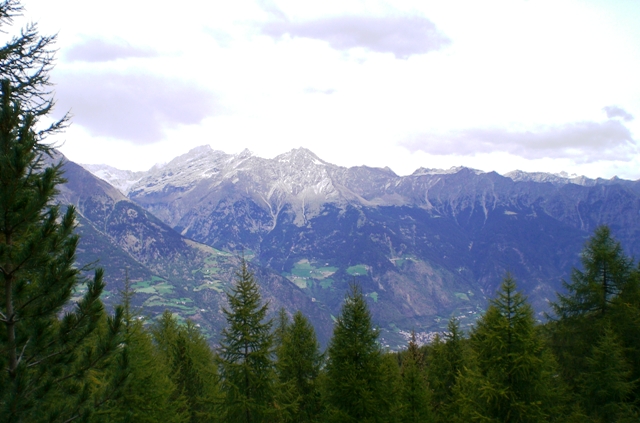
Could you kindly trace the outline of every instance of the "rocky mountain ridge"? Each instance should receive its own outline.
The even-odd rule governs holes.
[[[586,239],[598,225],[608,223],[629,254],[640,254],[640,181],[590,179],[573,175],[514,172],[504,175],[465,168],[445,170],[422,168],[408,176],[399,176],[388,168],[342,167],[325,162],[307,149],[296,149],[271,159],[258,158],[247,151],[234,155],[201,147],[147,172],[113,182],[116,186],[128,186],[127,197],[182,236],[218,250],[250,254],[254,263],[285,278],[330,314],[337,314],[347,285],[356,278],[371,301],[374,316],[388,337],[411,330],[426,331],[440,328],[451,314],[472,321],[508,271],[514,275],[539,312],[546,311],[563,279],[568,279],[572,267],[579,265],[579,254]]]
[[[225,323],[222,308],[226,306],[225,292],[232,284],[239,265],[239,255],[218,250],[184,237],[125,196],[117,189],[61,155],[56,155],[51,162],[63,161],[67,183],[60,185],[57,200],[64,205],[72,205],[76,208],[78,221],[77,230],[81,236],[77,256],[79,265],[93,264],[105,269],[106,288],[104,299],[109,306],[121,301],[120,293],[127,277],[131,281],[134,292],[133,302],[143,315],[154,317],[159,315],[165,310],[169,310],[181,319],[191,318],[213,342]],[[281,307],[291,310],[302,309],[314,320],[321,342],[327,342],[331,329],[331,321],[328,313],[322,310],[301,290],[285,278],[260,266],[252,265],[252,270],[260,277],[263,298],[272,304],[272,316]]]

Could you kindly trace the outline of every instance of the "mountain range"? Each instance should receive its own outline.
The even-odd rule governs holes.
[[[80,262],[99,261],[107,269],[108,301],[114,301],[128,272],[138,303],[146,313],[157,314],[166,308],[201,325],[213,340],[224,323],[221,311],[240,256],[244,255],[250,262],[272,311],[284,306],[289,311],[300,309],[310,317],[324,343],[331,334],[332,318],[338,314],[348,283],[358,282],[366,295],[384,344],[392,348],[403,343],[407,333],[414,329],[424,338],[443,329],[451,316],[459,317],[464,326],[472,323],[484,308],[507,271],[511,273],[539,313],[544,313],[574,266],[579,266],[582,246],[598,225],[607,224],[630,256],[640,253],[640,181],[592,179],[562,174],[513,172],[503,175],[461,167],[447,170],[421,168],[407,176],[399,176],[387,168],[354,167],[346,168],[327,163],[303,147],[270,159],[260,158],[247,151],[232,155],[204,146],[145,172],[132,172],[101,165],[82,165],[65,162],[67,184],[61,188],[60,201],[77,206],[82,236]]]

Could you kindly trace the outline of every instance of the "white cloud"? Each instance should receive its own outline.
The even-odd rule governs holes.
[[[503,152],[529,159],[554,158],[569,158],[578,163],[586,163],[611,160],[620,161],[631,161],[640,151],[639,144],[633,139],[629,130],[619,120],[612,119],[602,122],[579,122],[524,131],[514,131],[497,128],[491,129],[477,128],[443,134],[423,134],[404,141],[401,144],[411,151],[422,151],[435,155],[472,155],[496,152]]]
[[[93,37],[83,39],[82,41],[63,51],[63,59],[68,62],[107,62],[120,59],[135,58],[144,58],[157,56],[157,52],[151,48],[134,46],[125,40],[120,39],[108,40]]]
[[[162,139],[166,129],[184,125],[194,125],[199,123],[206,117],[221,113],[223,109],[216,99],[216,95],[192,83],[175,79],[144,74],[121,73],[109,71],[57,73],[57,82],[56,93],[58,98],[57,109],[61,111],[70,110],[75,124],[83,126],[90,135],[111,137],[141,144],[155,143]]]
[[[294,38],[306,38],[324,41],[337,50],[346,50],[358,48],[380,53],[391,53],[397,58],[406,59],[413,55],[426,53],[438,50],[448,45],[450,41],[442,32],[438,30],[433,22],[424,17],[416,15],[412,16],[401,15],[399,16],[335,16],[300,22],[291,22],[287,20],[278,20],[267,23],[263,29],[265,34],[275,37],[280,37],[286,34]]]
[[[512,164],[527,170],[565,171],[608,177],[613,172],[640,179],[636,138],[640,132],[640,121],[631,118],[640,114],[640,3],[562,0],[503,0],[440,2],[409,0],[329,0],[322,2],[302,2],[294,0],[240,0],[232,2],[114,0],[106,3],[81,0],[24,0],[28,20],[36,20],[44,34],[59,32],[60,61],[51,78],[57,86],[58,110],[73,109],[75,127],[66,133],[68,154],[91,145],[94,154],[116,166],[126,155],[108,155],[109,143],[153,163],[207,142],[230,153],[247,147],[270,158],[293,147],[306,146],[328,161],[346,165],[389,165],[399,173],[410,173],[419,166],[468,165],[486,170]]]

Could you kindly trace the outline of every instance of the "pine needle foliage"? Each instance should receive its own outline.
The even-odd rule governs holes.
[[[553,381],[554,363],[551,355],[546,351],[543,340],[536,327],[532,309],[523,295],[516,290],[515,281],[508,274],[503,282],[496,298],[492,300],[485,315],[480,319],[471,337],[472,359],[457,386],[459,396],[458,401],[462,421],[529,422],[538,422],[547,421],[555,412],[558,401],[558,392]]]
[[[453,318],[448,321],[448,328],[443,337],[437,336],[433,343],[428,347],[427,364],[427,371],[429,383],[431,391],[431,398],[435,420],[439,422],[447,422],[451,420],[450,417],[456,408],[454,404],[454,389],[456,385],[460,371],[463,369],[464,359],[464,341],[458,320]]]
[[[640,360],[637,353],[640,342],[640,303],[638,271],[633,266],[633,261],[624,255],[621,245],[612,236],[609,228],[601,225],[587,242],[582,255],[582,270],[574,269],[571,278],[571,283],[563,283],[567,293],[558,295],[558,301],[552,305],[555,315],[548,325],[551,341],[565,380],[575,394],[581,389],[579,380],[589,367],[588,359],[594,345],[600,344],[607,331],[612,331],[622,344],[627,363],[633,364],[631,370],[636,377],[640,377]],[[638,393],[636,388],[634,397],[638,399]]]
[[[323,361],[323,356],[320,351],[320,346],[317,340],[314,328],[303,314],[299,311],[294,314],[292,322],[285,325],[281,331],[281,341],[276,350],[276,367],[279,381],[282,386],[291,385],[291,392],[296,403],[295,408],[290,414],[288,421],[297,422],[311,422],[318,421],[321,411],[320,392],[318,384],[318,378]]]
[[[53,155],[52,147],[44,142],[45,137],[63,129],[66,124],[66,117],[43,129],[36,129],[40,119],[51,111],[54,103],[50,95],[48,74],[53,62],[52,44],[56,37],[39,37],[35,25],[30,25],[0,49],[0,369],[0,422],[37,421],[54,422],[89,418],[93,412],[113,395],[119,382],[98,380],[121,343],[122,309],[116,309],[115,317],[106,317],[100,297],[104,287],[102,270],[97,270],[93,279],[86,282],[86,292],[74,306],[69,303],[75,290],[83,281],[75,262],[79,237],[75,233],[75,209],[71,207],[64,209],[53,201],[59,184],[64,183],[61,163],[47,166],[44,159]],[[23,9],[17,0],[0,1],[0,26],[10,23]]]
[[[326,381],[324,391],[325,403],[329,420],[339,422],[373,422],[384,421],[384,416],[381,412],[381,386],[382,382],[381,367],[381,352],[377,342],[378,334],[372,325],[371,315],[359,285],[352,284],[346,296],[341,312],[336,321],[333,336],[327,349]]]
[[[219,352],[222,389],[224,396],[222,411],[224,422],[243,422],[248,423],[269,421],[269,417],[274,414],[273,405],[274,396],[273,387],[275,377],[273,356],[273,347],[272,320],[266,320],[268,304],[263,305],[256,280],[243,257],[240,268],[236,273],[236,283],[227,296],[230,308],[223,309],[228,325],[223,329]]]
[[[598,422],[604,422],[637,421],[640,416],[637,409],[630,400],[633,391],[638,381],[631,381],[631,367],[626,361],[622,345],[608,324],[604,329],[604,333],[593,347],[590,355],[586,360],[586,370],[579,377],[579,382],[581,389],[581,402],[584,410]]]
[[[606,226],[600,226],[595,231],[583,250],[581,260],[584,271],[574,268],[570,283],[562,282],[568,294],[559,294],[557,303],[553,304],[554,313],[560,318],[567,318],[589,314],[596,314],[603,315],[607,313],[613,301],[622,291],[631,278],[632,268],[632,262],[624,255],[621,245],[611,236],[610,229]]]
[[[170,400],[175,404],[179,414],[186,416],[186,421],[190,423],[209,422],[217,421],[220,397],[215,355],[208,345],[204,337],[192,321],[187,320],[184,325],[180,325],[176,319],[169,311],[165,311],[153,328],[152,333],[160,354],[169,371],[170,379],[176,388]]]
[[[401,417],[400,421],[404,423],[428,423],[433,421],[433,414],[431,410],[431,392],[426,377],[424,356],[420,350],[416,340],[415,332],[412,331],[407,350],[403,356],[401,371],[402,379],[401,406]]]

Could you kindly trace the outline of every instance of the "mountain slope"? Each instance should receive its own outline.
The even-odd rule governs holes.
[[[245,151],[233,156],[203,146],[146,173],[129,187],[128,197],[186,237],[221,250],[253,253],[253,261],[289,279],[309,297],[336,316],[348,283],[357,278],[370,301],[374,316],[387,338],[412,329],[427,331],[442,328],[451,314],[472,321],[498,286],[506,271],[512,272],[539,312],[546,310],[563,278],[568,278],[572,267],[579,265],[579,254],[586,239],[599,224],[608,224],[630,254],[640,253],[640,182],[580,178],[563,175],[512,173],[510,177],[464,168],[447,170],[419,169],[410,176],[399,176],[388,169],[363,167],[344,168],[327,163],[306,149],[297,149],[270,159],[258,158]]]
[[[107,285],[105,300],[109,305],[117,302],[127,274],[135,291],[134,304],[141,307],[144,314],[155,316],[168,309],[182,318],[191,318],[216,342],[217,334],[225,323],[221,308],[226,306],[226,296],[224,292],[230,287],[239,264],[239,257],[185,238],[144,209],[122,195],[117,189],[92,175],[83,168],[70,161],[65,161],[64,167],[67,183],[60,186],[58,201],[77,207],[79,220],[78,231],[81,237],[78,253],[78,263],[92,263],[98,261],[98,265],[104,268]],[[256,266],[251,267],[260,277],[260,283],[264,300],[271,302],[273,315],[280,306],[289,310],[304,309],[316,322],[320,338],[326,343],[331,329],[329,313],[321,309],[300,289],[283,277]]]

